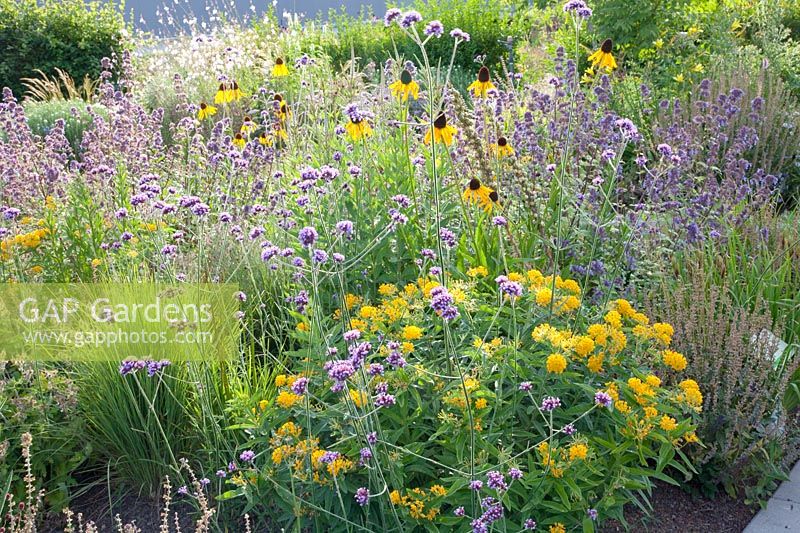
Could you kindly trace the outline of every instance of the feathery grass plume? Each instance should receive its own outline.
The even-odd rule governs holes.
[[[38,77],[30,78],[21,78],[22,83],[26,90],[25,95],[25,100],[42,101],[80,99],[88,103],[92,102],[100,80],[92,80],[88,75],[84,77],[82,84],[78,85],[68,73],[56,67],[56,74],[51,77],[41,70],[37,69]]]

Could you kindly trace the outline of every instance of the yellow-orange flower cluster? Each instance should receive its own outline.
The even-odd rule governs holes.
[[[433,500],[446,494],[446,489],[440,485],[434,485],[427,491],[420,488],[415,488],[407,490],[405,496],[398,490],[391,491],[389,495],[391,503],[398,507],[407,507],[410,517],[419,520],[425,520],[432,521],[439,515],[440,511],[439,507],[434,507],[426,508],[426,504],[429,504]]]

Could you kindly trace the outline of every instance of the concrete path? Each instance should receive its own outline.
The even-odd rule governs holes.
[[[759,512],[745,529],[743,533],[784,533],[795,532],[800,533],[800,462],[797,462],[790,475],[790,480],[783,482],[769,501],[767,507]]]

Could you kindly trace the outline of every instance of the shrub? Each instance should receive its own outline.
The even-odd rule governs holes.
[[[760,49],[775,69],[779,72],[795,95],[800,95],[800,42],[792,37],[790,29],[783,25],[782,20],[786,13],[786,6],[776,2],[757,3],[753,20],[754,24],[754,29],[752,33],[752,40]]]
[[[596,33],[601,39],[610,38],[622,49],[629,51],[634,59],[640,49],[648,47],[666,33],[685,31],[689,12],[688,8],[693,0],[670,0],[663,2],[628,2],[624,0],[597,0],[591,4],[594,8],[593,21]]]
[[[418,0],[408,7],[418,10],[425,20],[439,20],[443,23],[446,33],[458,27],[470,34],[472,40],[462,44],[460,53],[456,59],[456,65],[462,69],[471,72],[477,69],[476,60],[493,68],[499,68],[501,61],[508,59],[509,45],[505,44],[508,38],[514,39],[523,35],[524,19],[514,13],[511,2],[478,0],[435,0],[427,2]],[[382,20],[371,18],[367,12],[362,12],[361,18],[353,18],[345,13],[330,12],[328,17],[333,32],[321,41],[322,51],[329,55],[334,64],[343,65],[354,55],[365,63],[372,62],[380,65],[389,57],[399,57],[405,60],[415,60],[419,55],[419,49],[403,36],[400,30],[393,26],[385,28]],[[435,39],[428,42],[427,51],[432,65],[448,65],[453,48],[447,38]]]
[[[103,57],[119,56],[126,44],[126,30],[122,14],[124,7],[105,2],[77,0],[56,1],[50,0],[40,3],[35,0],[0,0],[0,49],[14,53],[4,53],[0,61],[0,87],[9,86],[17,97],[25,91],[20,79],[35,76],[37,69],[54,76],[56,66],[75,79],[82,79],[87,75],[95,79],[100,73],[100,62]]]
[[[29,128],[34,135],[38,135],[44,138],[51,131],[58,120],[62,120],[64,124],[64,134],[74,154],[80,154],[80,146],[84,132],[93,125],[93,116],[87,110],[87,104],[82,100],[70,99],[72,100],[54,100],[43,102],[36,102],[30,101],[25,104],[25,114]],[[90,105],[92,111],[107,119],[108,113],[102,105]]]
[[[800,361],[789,350],[779,359],[773,359],[779,346],[773,333],[772,318],[759,297],[751,306],[741,306],[731,298],[729,285],[707,285],[703,264],[696,266],[685,286],[678,290],[669,290],[669,302],[659,302],[658,316],[675,324],[675,339],[672,345],[686,354],[689,372],[703,385],[704,399],[701,419],[697,432],[705,446],[691,449],[690,456],[699,473],[696,479],[704,490],[713,492],[720,486],[733,496],[743,489],[749,503],[764,501],[774,491],[798,456],[800,441],[800,427],[787,414],[782,404],[789,380]]]

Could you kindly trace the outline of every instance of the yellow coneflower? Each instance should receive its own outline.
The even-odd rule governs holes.
[[[438,143],[443,143],[447,146],[452,144],[454,135],[457,133],[457,128],[447,124],[447,120],[445,115],[442,112],[436,119],[433,124],[433,127],[428,129],[424,138],[424,142],[426,145],[431,143],[432,140]]]
[[[487,211],[491,210],[492,206],[492,201],[489,196],[496,191],[482,184],[480,180],[476,178],[471,178],[462,195],[464,201],[477,204],[482,208]]]
[[[252,120],[251,116],[246,115],[243,120],[240,130],[241,134],[248,134],[256,129],[256,124]]]
[[[270,146],[273,144],[273,137],[265,132],[263,132],[259,135],[258,139],[259,143],[263,145]]]
[[[372,129],[368,122],[364,118],[356,121],[349,120],[346,125],[346,129],[352,140],[357,141],[372,135]]]
[[[241,149],[245,148],[246,143],[246,139],[244,137],[241,133],[236,133],[232,141],[234,145],[235,146]]]
[[[272,77],[281,77],[288,76],[289,72],[287,67],[282,58],[279,57],[275,59],[274,65],[272,69]]]
[[[228,98],[228,90],[225,83],[220,83],[220,84],[214,98],[214,103],[219,104],[223,104],[228,101],[227,96]]]
[[[286,121],[291,115],[291,111],[288,105],[285,101],[281,101],[279,108],[278,115],[279,119],[282,123]]]
[[[199,108],[197,116],[201,120],[208,118],[216,114],[217,108],[213,106],[209,105],[204,102],[201,102]]]
[[[419,96],[419,86],[416,81],[414,81],[411,74],[408,70],[404,69],[401,74],[400,79],[389,85],[389,88],[393,96],[405,103],[411,95],[416,101]]]
[[[580,82],[583,83],[590,83],[594,82],[595,72],[594,68],[590,67],[586,69],[586,70],[582,76]]]
[[[270,146],[274,144],[280,147],[282,145],[288,140],[288,136],[285,130],[279,127],[277,127],[273,133],[262,132],[258,138],[259,143],[263,145]]]
[[[230,95],[230,101],[236,101],[242,98],[244,94],[240,89],[236,81],[233,81],[231,86]]]
[[[497,143],[491,145],[491,149],[495,156],[499,158],[504,157],[509,157],[514,155],[515,153],[514,149],[512,148],[505,137],[502,136],[498,138]]]
[[[238,100],[243,97],[243,93],[240,89],[236,81],[225,83],[220,83],[219,87],[214,99],[214,103],[220,104],[233,102]]]
[[[489,70],[486,66],[481,66],[478,72],[477,80],[470,84],[467,90],[473,93],[473,96],[477,97],[486,98],[488,90],[495,89],[495,85],[491,82]]]
[[[491,210],[491,209],[495,204],[499,204],[499,194],[495,191],[494,190],[489,194],[489,198],[492,203],[487,211]]]
[[[588,59],[592,64],[592,68],[600,67],[608,70],[612,70],[618,67],[615,59],[611,53],[613,44],[611,39],[605,39],[601,45],[600,49],[589,56]]]

